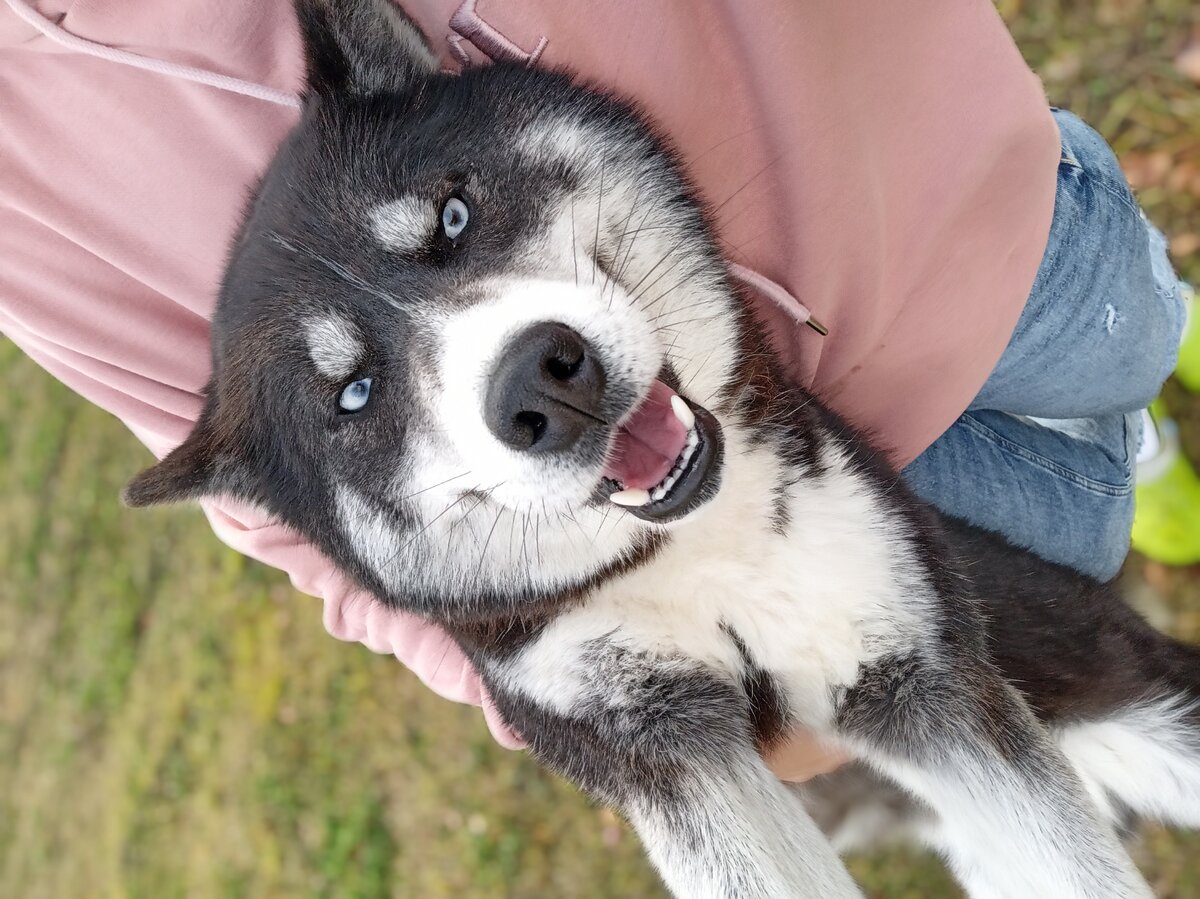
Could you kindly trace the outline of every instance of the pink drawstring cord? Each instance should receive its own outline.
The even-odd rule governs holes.
[[[827,336],[829,332],[827,328],[813,317],[809,309],[779,284],[764,276],[744,266],[732,262],[727,265],[731,275],[763,296],[770,300],[790,317],[808,326],[822,336]]]
[[[292,108],[300,108],[300,101],[295,95],[256,83],[193,67],[157,60],[88,40],[75,35],[44,17],[23,0],[5,0],[9,8],[22,20],[36,29],[48,39],[70,50],[109,61],[205,85]]]

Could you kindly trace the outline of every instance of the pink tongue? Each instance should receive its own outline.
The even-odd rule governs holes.
[[[618,428],[616,439],[604,470],[605,476],[619,482],[626,488],[650,489],[666,477],[686,445],[687,431],[672,411],[671,400],[676,393],[660,381],[655,380],[648,396],[625,423]]]

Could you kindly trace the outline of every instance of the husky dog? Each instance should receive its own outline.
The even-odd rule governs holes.
[[[234,242],[213,326],[213,373],[202,415],[189,439],[127,487],[132,506],[225,494],[256,503],[305,535],[377,597],[440,623],[470,655],[501,710],[540,761],[629,818],[669,888],[679,897],[850,897],[860,893],[798,794],[774,778],[759,755],[796,725],[808,728],[920,802],[926,832],[974,897],[1137,897],[1151,895],[1112,826],[1129,813],[1187,826],[1200,825],[1200,653],[1149,629],[1111,589],[920,505],[867,441],[777,371],[719,253],[704,210],[672,152],[634,109],[559,74],[508,64],[444,74],[417,28],[386,0],[299,0],[309,79],[302,118],[265,173]]]

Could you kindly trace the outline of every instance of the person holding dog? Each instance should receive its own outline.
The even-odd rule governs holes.
[[[730,260],[741,270],[788,373],[888,443],[912,488],[933,504],[1097,578],[1114,577],[1134,535],[1149,555],[1175,562],[1200,560],[1200,480],[1175,447],[1166,418],[1145,413],[1183,346],[1180,379],[1200,388],[1200,316],[1185,326],[1184,290],[1170,267],[1163,238],[1142,216],[1111,151],[1094,131],[1065,110],[1051,110],[991,4],[985,0],[896,8],[846,0],[725,2],[699,12],[689,5],[597,4],[558,0],[403,0],[447,68],[502,62],[570,67],[643,105],[670,133],[711,209]],[[247,190],[297,115],[301,67],[294,16],[286,0],[188,0],[151,6],[131,0],[7,0],[0,8],[0,260],[0,329],[53,375],[120,418],[158,456],[182,441],[198,411],[209,364],[208,326],[224,254]],[[490,708],[473,671],[444,633],[380,605],[339,574],[313,549],[251,509],[216,502],[205,509],[217,533],[234,548],[287,571],[298,589],[322,597],[329,633],[396,656],[443,697],[480,704],[501,745],[522,745]],[[772,761],[781,776],[800,780],[841,763],[800,734]],[[1140,449],[1146,477],[1134,519],[1134,474]],[[803,326],[805,306],[829,333]]]

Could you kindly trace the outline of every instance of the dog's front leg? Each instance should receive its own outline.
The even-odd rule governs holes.
[[[489,686],[505,718],[528,739],[536,757],[593,796],[623,812],[638,833],[670,891],[681,899],[840,899],[861,896],[840,859],[795,796],[772,775],[753,746],[747,696],[738,685],[690,660],[662,659],[595,640],[577,654],[568,649],[553,668],[558,677],[554,684],[536,684],[519,674],[535,670],[516,659],[491,669],[502,676],[489,679]]]
[[[742,899],[837,899],[862,895],[827,840],[794,796],[770,773],[752,747],[745,746],[733,757],[700,761],[677,769],[650,788],[631,791],[622,805],[669,889],[680,899]]]
[[[1026,899],[1038,896],[1066,899],[1142,899],[1153,895],[1112,831],[1102,820],[1073,770],[1018,693],[984,660],[972,658],[959,667],[943,658],[934,662],[914,656],[881,660],[862,672],[858,684],[845,694],[838,710],[840,730],[867,762],[929,804],[940,820],[936,841],[970,896],[980,899]]]

